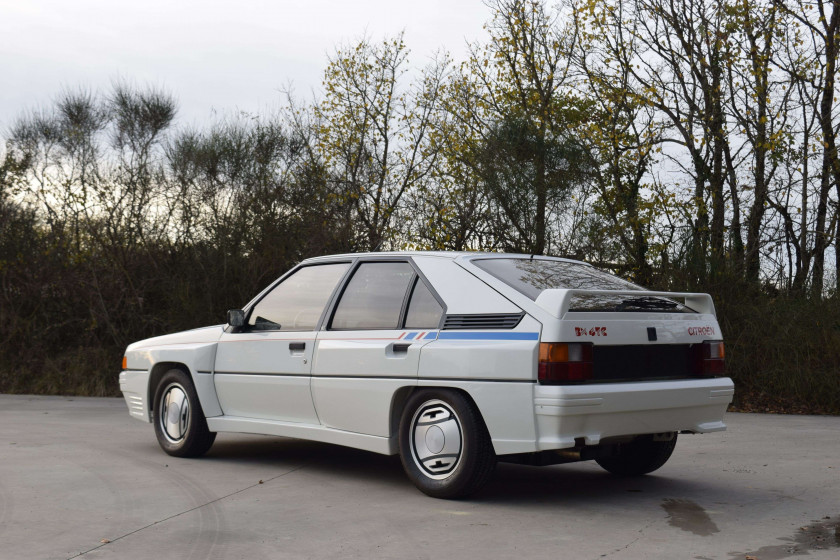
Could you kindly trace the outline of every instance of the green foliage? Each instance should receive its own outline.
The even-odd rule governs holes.
[[[0,344],[0,391],[116,394],[115,371],[125,345],[137,339],[223,321],[225,309],[239,307],[283,271],[305,257],[350,250],[347,233],[354,225],[327,185],[326,173],[308,151],[310,131],[289,120],[225,121],[205,131],[172,131],[170,125],[174,109],[155,92],[117,90],[112,97],[83,96],[59,100],[55,114],[24,117],[15,129],[0,174]]]
[[[496,123],[486,134],[474,155],[474,170],[487,196],[501,211],[490,220],[492,230],[496,232],[500,247],[507,252],[532,253],[546,240],[537,238],[539,216],[549,217],[562,215],[578,185],[587,181],[591,173],[592,161],[588,149],[569,133],[557,137],[547,131],[534,130],[531,121],[512,118]],[[535,185],[544,184],[542,193],[535,192]]]
[[[420,75],[419,83],[406,83],[408,51],[401,36],[375,44],[364,38],[356,45],[339,48],[331,58],[324,75],[324,97],[312,109],[318,125],[314,148],[334,188],[334,196],[353,209],[353,217],[361,226],[353,240],[353,248],[372,249],[389,241],[393,246],[403,231],[400,226],[407,217],[406,201],[424,189],[437,155],[427,142],[432,117],[437,110],[441,79],[440,68],[433,65]]]
[[[825,302],[819,302],[779,295],[774,297],[744,288],[734,289],[730,286],[715,294],[718,313],[726,339],[726,352],[727,372],[736,384],[735,407],[750,411],[790,412],[818,414],[840,414],[840,393],[837,389],[840,358],[840,303],[836,298]]]

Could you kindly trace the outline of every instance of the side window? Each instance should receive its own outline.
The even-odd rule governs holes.
[[[406,316],[405,325],[405,329],[434,329],[438,327],[443,313],[442,307],[434,297],[424,282],[418,278],[413,291]]]
[[[277,286],[253,307],[248,323],[252,330],[309,331],[314,330],[327,303],[336,286],[349,267],[350,263],[337,263],[304,267],[300,269]]]
[[[364,263],[360,265],[349,282],[337,306],[331,325],[332,329],[397,329],[405,296],[414,273],[412,268],[408,263],[396,262],[386,263]]]

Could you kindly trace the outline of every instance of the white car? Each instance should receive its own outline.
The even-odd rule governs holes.
[[[652,292],[578,261],[538,256],[487,253],[402,252],[339,255],[307,259],[269,286],[241,310],[228,311],[228,323],[139,341],[127,347],[119,383],[132,417],[153,423],[160,446],[171,456],[192,457],[206,453],[218,432],[254,433],[317,440],[391,455],[399,453],[407,476],[427,495],[444,498],[464,497],[488,482],[497,461],[544,465],[592,459],[613,474],[641,475],[662,467],[673,451],[678,434],[724,431],[723,415],[733,396],[733,382],[724,375],[724,347],[712,300],[707,294]]]

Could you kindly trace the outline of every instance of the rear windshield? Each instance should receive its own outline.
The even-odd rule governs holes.
[[[605,296],[599,295],[579,295],[572,299],[570,311],[645,311],[694,312],[681,304],[667,298],[644,296],[644,288],[586,264],[554,260],[517,258],[472,259],[473,264],[535,301],[545,289],[579,289],[637,291],[641,292],[638,296],[628,295]]]

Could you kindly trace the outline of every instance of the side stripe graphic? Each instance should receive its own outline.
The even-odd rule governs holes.
[[[460,332],[444,331],[439,333],[438,339],[445,340],[539,340],[539,333],[535,332]]]

